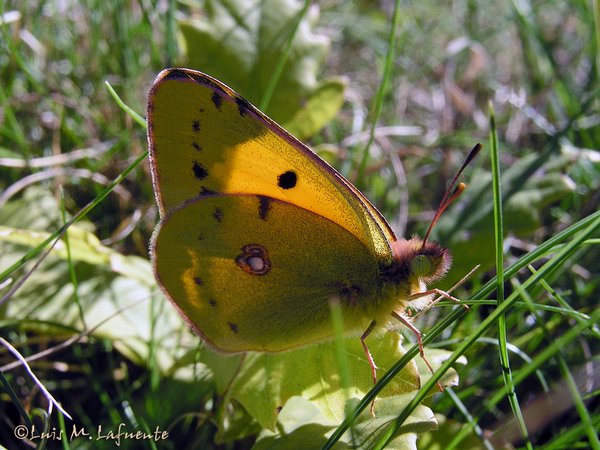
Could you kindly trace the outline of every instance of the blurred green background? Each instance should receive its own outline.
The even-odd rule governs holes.
[[[327,417],[282,415],[276,432],[269,431],[247,405],[258,400],[224,394],[240,362],[204,350],[156,287],[147,257],[148,242],[158,217],[147,164],[145,128],[118,105],[104,83],[108,82],[127,106],[144,117],[148,91],[159,70],[176,65],[201,70],[225,82],[307,143],[362,190],[390,221],[399,236],[423,235],[447,186],[469,149],[479,140],[486,148],[466,173],[467,191],[444,215],[432,236],[454,254],[453,270],[439,287],[448,288],[478,263],[483,267],[455,294],[465,300],[495,274],[489,112],[493,104],[499,142],[504,221],[503,249],[506,268],[568,228],[592,224],[600,203],[600,124],[599,93],[600,1],[483,1],[421,2],[327,1],[311,4],[291,0],[165,1],[0,1],[0,336],[29,361],[32,371],[82,427],[113,429],[124,422],[129,430],[170,430],[167,441],[122,439],[121,448],[297,448],[298,442],[317,449],[334,426]],[[478,340],[458,366],[459,386],[428,398],[426,406],[437,415],[440,431],[430,431],[431,420],[415,413],[416,426],[388,448],[599,448],[592,434],[599,426],[597,305],[600,266],[597,228],[549,278],[526,292],[505,317],[518,412],[508,404],[495,329]],[[56,410],[48,417],[48,399],[4,344],[0,348],[0,444],[7,448],[34,448],[13,432],[27,414],[39,428],[60,427]],[[474,308],[445,332],[436,345],[451,351],[494,310],[493,301]],[[79,440],[32,439],[41,448],[113,448],[115,442]],[[93,200],[96,204],[43,259],[48,237]],[[417,324],[425,332],[449,311],[443,306],[425,314]],[[505,280],[506,295],[517,291],[533,272],[525,270]],[[366,417],[357,437],[383,425]],[[533,271],[556,256],[556,248],[532,263]],[[286,411],[313,411],[296,397]],[[127,175],[108,194],[105,190],[119,175]],[[395,8],[398,20],[396,33],[390,38]],[[522,415],[527,433],[514,423]]]

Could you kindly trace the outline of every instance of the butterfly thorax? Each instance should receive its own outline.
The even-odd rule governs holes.
[[[362,318],[382,324],[389,320],[391,311],[402,312],[410,305],[418,309],[421,302],[427,303],[429,296],[421,297],[417,295],[427,290],[429,284],[443,277],[450,267],[451,263],[451,256],[448,250],[433,242],[426,242],[423,246],[423,240],[414,237],[408,240],[404,239],[391,242],[394,257],[390,266],[380,269],[379,276],[380,282],[377,289],[373,292],[364,291],[364,295],[356,302],[351,302],[347,311],[351,313],[352,309],[358,306],[362,311]]]

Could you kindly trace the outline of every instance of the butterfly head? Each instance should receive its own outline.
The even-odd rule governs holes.
[[[447,249],[434,242],[428,241],[424,243],[421,239],[414,237],[408,240],[399,240],[392,243],[394,254],[394,263],[391,269],[394,278],[396,282],[409,281],[410,284],[423,282],[427,284],[442,278],[450,268],[452,257]]]
[[[478,143],[470,152],[448,187],[432,220],[423,239],[415,237],[408,240],[399,240],[391,243],[395,261],[387,271],[390,277],[397,284],[408,282],[411,292],[416,289],[424,289],[426,284],[437,280],[443,277],[449,269],[451,264],[451,256],[448,250],[436,243],[428,240],[431,232],[443,213],[462,193],[466,187],[464,183],[458,183],[459,176],[481,150],[482,146]]]

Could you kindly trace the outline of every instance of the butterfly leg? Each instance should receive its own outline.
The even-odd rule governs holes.
[[[468,272],[465,276],[447,291],[443,291],[438,289],[433,289],[413,294],[409,297],[409,301],[417,299],[421,297],[431,295],[435,296],[426,306],[418,311],[413,317],[413,318],[424,313],[433,307],[438,302],[444,298],[459,304],[466,309],[469,309],[468,305],[464,304],[458,299],[449,294],[460,286],[470,278],[480,267],[480,265],[476,265],[472,270]]]
[[[469,309],[469,307],[458,299],[449,294],[448,292],[437,289],[432,289],[413,294],[408,298],[409,302],[420,298],[430,296],[434,296],[425,306],[421,308],[413,315],[410,316],[413,318],[424,313],[433,307],[435,304],[444,299],[449,300],[458,304],[459,304],[466,309]]]
[[[420,355],[423,360],[433,375],[434,371],[431,365],[427,359],[424,354],[424,348],[422,342],[422,334],[419,329],[414,326],[409,318],[395,311],[392,311],[392,316],[394,317],[411,330],[416,337]],[[443,391],[443,388],[439,382],[437,384],[440,391]]]
[[[439,297],[433,299],[431,303],[435,303],[443,298],[461,304],[461,301],[455,297],[454,297],[447,292],[439,289],[431,289],[413,294],[407,299],[410,301],[415,300],[419,298],[434,295]]]
[[[375,385],[377,381],[377,375],[376,373],[377,367],[371,354],[365,341],[366,339],[375,327],[376,323],[374,319],[369,325],[360,338],[362,346],[371,369],[372,378]],[[372,400],[370,407],[371,416],[375,417],[374,406],[375,400]]]
[[[370,366],[373,380],[373,383],[376,384],[377,380],[377,375],[376,373],[377,367],[369,350],[365,340],[373,330],[377,322],[372,321],[364,332],[360,338],[363,349],[365,353]]]

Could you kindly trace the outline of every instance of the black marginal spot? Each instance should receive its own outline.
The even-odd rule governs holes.
[[[223,212],[220,208],[216,207],[212,215],[215,220],[220,223],[222,222],[223,218]]]
[[[195,133],[199,133],[201,128],[200,125],[200,121],[198,120],[194,120],[192,123],[192,129]]]
[[[205,78],[199,81],[202,85],[207,86],[220,93],[222,97],[224,97],[228,96],[227,92],[225,91],[220,83],[215,80],[207,79],[209,78]]]
[[[205,235],[203,234],[199,234],[197,238],[197,240],[201,241],[205,240]]]
[[[192,142],[192,146],[194,149],[195,150],[199,152],[202,152],[202,147],[197,142],[193,141]]]
[[[238,111],[240,115],[240,116],[244,116],[252,107],[250,103],[242,97],[236,96],[235,99],[236,103],[238,107]]]
[[[265,220],[266,220],[271,206],[271,200],[269,197],[258,195],[259,203],[259,211],[258,209],[260,219]]]
[[[278,186],[284,189],[290,189],[296,186],[297,182],[297,174],[293,171],[290,170],[283,173],[278,176]]]
[[[196,276],[193,278],[194,283],[199,286],[202,286],[204,283],[200,277]]]
[[[239,331],[237,324],[230,322],[228,322],[229,328],[230,328],[232,332],[237,334]]]
[[[223,103],[223,99],[217,92],[213,92],[211,99],[217,110],[220,110]]]
[[[197,79],[194,73],[186,69],[173,68],[165,71],[163,76],[160,81],[172,79],[178,80],[183,79],[185,80],[190,78],[198,82],[201,81]]]
[[[194,161],[192,169],[194,174],[194,176],[197,180],[201,180],[205,179],[208,175],[208,170],[207,172],[206,168],[196,161]]]
[[[215,299],[211,298],[210,300],[209,298],[209,302],[210,306],[215,307],[217,306],[217,303]]]

